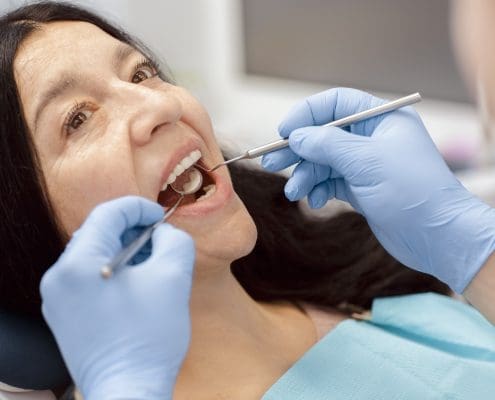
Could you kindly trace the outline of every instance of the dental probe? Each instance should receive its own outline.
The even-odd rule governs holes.
[[[406,106],[414,104],[421,101],[421,96],[418,92],[387,103],[328,123],[320,126],[325,127],[329,126],[336,127],[344,127],[382,114],[387,113]],[[251,159],[259,157],[263,155],[289,146],[289,139],[281,139],[252,149],[251,149],[238,156],[218,164],[212,168],[207,169],[197,164],[195,166],[207,172],[211,172],[222,166],[244,159]]]
[[[109,263],[103,266],[100,271],[102,277],[106,279],[110,278],[116,271],[126,265],[126,264],[147,242],[151,237],[155,229],[164,222],[174,213],[185,196],[181,195],[177,202],[166,212],[163,218],[145,229],[129,246],[125,248]]]

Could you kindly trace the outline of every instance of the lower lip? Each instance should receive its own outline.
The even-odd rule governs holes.
[[[210,174],[215,184],[216,188],[215,192],[207,198],[201,201],[197,201],[193,203],[183,206],[179,206],[173,215],[176,216],[201,216],[209,214],[223,208],[231,198],[233,194],[233,187],[223,175],[214,172]]]

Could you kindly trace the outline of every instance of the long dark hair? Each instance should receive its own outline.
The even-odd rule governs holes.
[[[235,188],[255,220],[259,233],[258,243],[250,255],[234,263],[232,269],[238,280],[255,299],[267,301],[286,300],[332,306],[345,302],[368,307],[374,297],[425,291],[448,292],[448,288],[432,277],[409,270],[401,265],[385,252],[373,235],[364,218],[355,213],[347,213],[323,220],[312,220],[302,214],[296,205],[287,201],[283,195],[284,177],[233,165],[231,171]],[[65,3],[43,2],[26,6],[10,13],[0,19],[0,183],[2,192],[0,199],[0,307],[26,313],[40,314],[39,283],[42,275],[62,252],[65,242],[49,198],[37,155],[25,121],[13,70],[14,58],[21,42],[43,24],[55,21],[68,20],[90,22],[120,41],[130,44],[148,56],[150,52],[139,42],[89,11]]]

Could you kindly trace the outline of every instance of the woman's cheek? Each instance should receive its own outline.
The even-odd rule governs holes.
[[[126,195],[138,194],[138,190],[126,176],[132,176],[125,172],[126,167],[122,165],[110,166],[96,161],[80,164],[73,162],[70,168],[48,179],[48,187],[49,195],[58,217],[66,233],[70,234],[79,228],[89,214],[97,205],[109,200]]]

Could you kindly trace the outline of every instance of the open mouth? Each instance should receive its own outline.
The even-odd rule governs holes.
[[[163,186],[158,196],[158,203],[163,207],[169,208],[173,206],[181,196],[181,195],[172,188],[172,183],[176,187],[179,181],[181,186],[187,184],[188,178],[187,172],[192,166],[197,165],[206,168],[202,160],[202,156],[199,150],[195,150],[179,162],[172,172]],[[201,187],[196,193],[185,195],[180,205],[180,207],[205,200],[215,193],[216,189],[216,184],[211,174],[198,167],[197,170],[201,173],[203,180]]]

